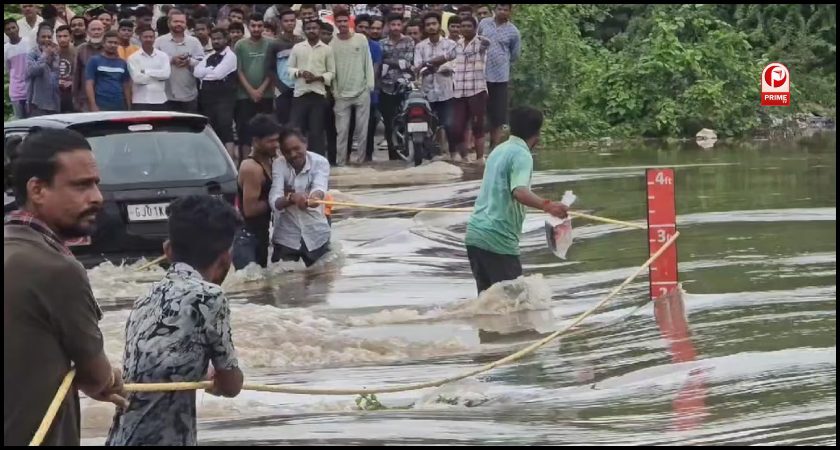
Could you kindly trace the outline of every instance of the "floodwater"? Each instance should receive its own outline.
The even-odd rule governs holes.
[[[835,134],[831,132],[784,142],[719,143],[709,150],[692,143],[621,145],[584,149],[540,149],[535,155],[534,190],[556,199],[568,188],[578,195],[577,208],[602,216],[645,223],[645,167],[675,167],[677,193],[679,274],[684,293],[667,303],[649,304],[646,273],[580,326],[582,333],[551,343],[518,363],[439,388],[377,396],[386,409],[360,411],[353,396],[309,396],[244,392],[233,400],[198,393],[199,439],[202,444],[533,444],[836,444],[836,187]],[[436,380],[485,364],[522,348],[525,343],[565,326],[595,304],[648,257],[646,232],[574,219],[574,243],[565,262],[546,250],[542,215],[529,213],[521,245],[525,277],[508,289],[493,289],[477,300],[463,244],[467,213],[410,213],[336,209],[333,240],[337,251],[311,269],[287,263],[264,271],[251,267],[231,275],[225,283],[232,302],[234,340],[248,382],[313,387],[374,387]],[[349,168],[333,173],[337,198],[373,204],[457,207],[471,206],[478,191],[480,172],[443,163],[391,173]],[[124,321],[133,300],[164,273],[160,268],[145,272],[106,264],[89,271],[95,292],[106,313],[102,323],[109,357],[121,360]],[[112,409],[83,399],[84,444],[102,444],[110,422]]]

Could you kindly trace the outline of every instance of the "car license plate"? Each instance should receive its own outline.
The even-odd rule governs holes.
[[[73,239],[65,241],[65,245],[68,247],[81,246],[86,246],[91,245],[91,237],[89,236],[86,236],[75,239]]]
[[[407,125],[407,130],[409,133],[414,132],[427,132],[428,130],[428,124],[425,122],[409,122]]]
[[[157,203],[153,204],[135,204],[127,206],[128,218],[130,222],[157,221],[164,221],[168,219],[166,212],[169,203]]]

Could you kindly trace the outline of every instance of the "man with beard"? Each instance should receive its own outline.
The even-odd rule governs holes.
[[[103,23],[98,20],[92,20],[88,26],[88,42],[83,44],[77,48],[76,62],[75,66],[76,70],[74,74],[72,91],[76,108],[77,111],[88,112],[88,101],[85,86],[85,68],[92,57],[101,54],[103,47],[103,38],[105,31]]]
[[[73,46],[77,49],[82,45],[87,42],[88,37],[87,34],[87,22],[84,16],[76,16],[71,20],[69,25],[71,30],[71,34]]]
[[[102,313],[93,295],[85,270],[65,245],[66,240],[87,237],[92,233],[103,199],[98,187],[99,172],[89,143],[76,130],[34,130],[21,144],[12,175],[16,199],[23,207],[7,215],[4,221],[4,384],[4,445],[28,445],[63,379],[72,368],[76,370],[73,386],[62,403],[43,445],[80,446],[79,388],[92,399],[114,402],[125,408],[125,400],[117,395],[122,391],[122,372],[111,366],[104,350],[102,333],[98,325]]]

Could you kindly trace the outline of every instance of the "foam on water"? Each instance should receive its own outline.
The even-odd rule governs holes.
[[[522,312],[551,310],[551,289],[543,278],[541,274],[534,274],[495,284],[475,298],[425,311],[406,308],[398,308],[390,310],[385,310],[362,316],[350,317],[345,321],[352,326],[363,326],[406,323],[425,321],[458,319],[471,318],[483,316],[504,316]]]
[[[456,338],[443,337],[430,342],[412,342],[401,339],[370,339],[349,335],[341,324],[301,308],[279,309],[273,306],[248,304],[234,304],[231,308],[233,338],[243,370],[265,368],[276,370],[286,370],[296,368],[347,366],[375,363],[417,360],[464,353],[470,348]],[[101,324],[106,344],[106,352],[113,363],[120,364],[124,347],[124,330],[129,311],[107,312]]]

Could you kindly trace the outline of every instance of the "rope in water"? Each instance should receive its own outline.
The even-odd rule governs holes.
[[[444,212],[448,213],[463,212],[471,212],[473,208],[447,208],[425,207],[412,207],[368,204],[325,200],[314,200],[315,203],[331,206],[337,206],[357,208],[375,209],[392,211],[413,212]],[[645,225],[597,216],[574,211],[568,211],[570,216],[637,229],[648,229]],[[153,260],[142,265],[135,270],[139,272],[145,270],[162,262],[167,258],[165,256],[161,256]]]
[[[242,390],[292,394],[319,395],[358,395],[404,392],[436,387],[487,372],[495,368],[518,360],[532,353],[561,336],[568,335],[579,324],[610,301],[664,253],[676,240],[681,233],[676,232],[663,244],[664,245],[619,285],[594,306],[583,313],[568,325],[508,356],[471,370],[452,376],[428,382],[389,387],[367,388],[304,388],[276,385],[245,384]],[[152,383],[146,384],[125,384],[126,392],[161,392],[206,389],[212,386],[211,380],[201,382]],[[55,417],[72,381],[75,371],[71,370],[62,383],[30,445],[39,445]]]
[[[335,206],[387,210],[394,211],[417,212],[471,212],[474,208],[447,208],[425,207],[410,207],[368,204],[347,202],[321,200],[316,200],[313,202],[321,204]],[[601,222],[639,229],[647,229],[647,227],[640,224],[612,219],[573,211],[569,211],[568,214],[573,217],[583,218]]]
[[[676,241],[680,234],[678,230],[643,264],[599,302],[579,316],[567,326],[502,359],[459,374],[433,381],[388,387],[331,389],[321,388],[299,388],[287,386],[252,384],[246,384],[241,389],[249,391],[312,395],[350,395],[381,394],[411,391],[440,386],[487,372],[501,366],[521,359],[561,336],[575,334],[572,330],[611,300],[655,261]],[[72,369],[64,378],[38,429],[29,445],[40,445],[47,433],[69,389],[76,371]],[[126,384],[125,392],[157,392],[184,391],[210,388],[213,384],[212,380],[199,382]]]

